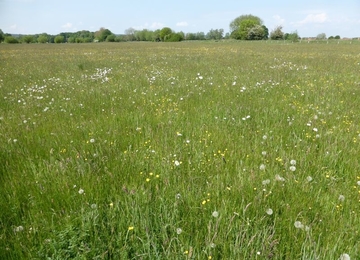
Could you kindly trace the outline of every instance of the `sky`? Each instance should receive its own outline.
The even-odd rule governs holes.
[[[224,33],[229,32],[229,23],[240,15],[251,14],[260,17],[270,32],[277,26],[282,26],[285,33],[289,33],[297,31],[300,37],[314,37],[323,32],[327,36],[360,37],[360,0],[274,0],[270,1],[266,0],[179,0],[175,1],[167,0],[41,0],[0,0],[0,28],[4,33],[19,34],[33,34],[46,33],[54,35],[64,32],[74,32],[82,30],[97,31],[101,27],[107,28],[116,34],[123,34],[129,27],[139,30],[145,29],[154,30],[169,27],[176,32],[202,32],[206,33],[213,29],[224,29]]]

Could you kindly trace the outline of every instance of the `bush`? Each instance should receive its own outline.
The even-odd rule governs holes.
[[[5,39],[5,43],[14,44],[19,43],[18,39],[12,36],[6,36]]]
[[[59,35],[55,37],[54,40],[55,43],[63,43],[64,41],[64,36]]]

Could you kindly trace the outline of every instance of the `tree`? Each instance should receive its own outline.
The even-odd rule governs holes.
[[[12,36],[5,36],[5,40],[4,41],[5,43],[14,44],[19,43],[18,39]]]
[[[22,42],[29,44],[27,43],[33,43],[35,40],[33,35],[26,35],[22,37]]]
[[[47,43],[49,40],[47,34],[44,34],[40,35],[37,39],[38,43]]]
[[[284,34],[282,30],[282,26],[278,26],[276,27],[271,31],[270,35],[270,39],[275,40],[280,40],[284,39]]]
[[[94,34],[96,39],[101,42],[106,40],[107,36],[111,35],[113,33],[110,30],[103,27],[101,27],[98,31],[94,32],[96,33]]]
[[[341,38],[340,35],[337,35],[333,38],[336,39],[340,39]]]
[[[284,38],[285,40],[289,40],[293,42],[298,42],[300,38],[297,32],[298,31],[295,31],[291,33],[286,33],[284,34]]]
[[[247,15],[242,15],[234,19],[230,24],[230,33],[232,33],[240,28],[241,22],[244,20],[250,20],[254,21],[255,24],[262,25],[263,23],[263,22],[259,17],[249,14],[245,14]]]
[[[160,32],[160,40],[162,41],[166,41],[167,38],[169,38],[169,36],[173,33],[171,29],[172,28],[166,27],[165,27],[161,29]]]
[[[4,39],[5,37],[3,32],[0,28],[0,44]]]
[[[54,40],[55,43],[64,43],[64,38],[65,40],[64,36],[60,35],[59,35],[55,37]]]
[[[316,38],[318,40],[326,40],[327,38],[325,33],[321,33],[317,35]]]
[[[249,32],[248,30],[247,40],[260,40],[264,39],[264,35],[265,31],[263,26],[257,25],[253,26],[255,27],[250,28]]]
[[[136,32],[134,28],[131,27],[125,30],[126,40],[128,41],[132,41],[136,40],[135,36],[135,32]]]
[[[206,38],[208,39],[219,40],[223,38],[224,30],[222,29],[212,29],[206,34]]]
[[[106,38],[106,41],[109,42],[115,42],[115,38],[116,38],[115,34],[110,34],[112,35],[108,35]]]
[[[259,28],[263,26],[263,22],[259,17],[249,14],[247,15],[242,15],[234,19],[230,24],[230,37],[236,39],[245,40],[254,39],[254,37],[257,39],[261,40],[262,39],[266,39],[268,34],[268,31],[266,27],[261,28]],[[256,34],[260,33],[259,32],[263,33],[262,37]]]

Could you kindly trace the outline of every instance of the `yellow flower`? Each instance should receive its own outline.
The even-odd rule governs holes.
[[[130,231],[134,229],[134,227],[133,226],[129,226],[128,229]]]
[[[113,203],[112,201],[109,205],[112,209],[113,206]]]

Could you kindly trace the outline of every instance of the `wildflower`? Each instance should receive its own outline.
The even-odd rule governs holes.
[[[315,132],[318,132],[318,129],[317,128],[313,128],[314,133]]]
[[[296,169],[297,168],[293,165],[289,167],[290,171],[293,171],[293,173]]]
[[[113,203],[112,201],[109,205],[111,208],[115,205]]]
[[[267,152],[266,151],[262,151],[262,155],[265,156],[267,155]]]
[[[294,225],[296,227],[294,228],[303,229],[304,227],[304,225],[299,221],[295,221]]]
[[[14,231],[17,232],[22,232],[24,229],[24,227],[20,225],[21,226],[15,227]]]
[[[78,192],[80,195],[84,193],[84,191],[81,187]]]
[[[339,195],[338,201],[339,200],[341,202],[343,202],[345,200],[345,196],[343,195]]]
[[[347,254],[345,253],[340,256],[339,260],[350,260],[350,256]]]
[[[264,141],[265,140],[267,139],[267,135],[265,135],[262,137]]]
[[[215,243],[210,243],[210,247],[213,248],[217,247],[216,246]]]
[[[266,168],[264,164],[261,164],[259,168],[261,170],[265,170],[265,168]]]
[[[290,163],[292,165],[296,165],[296,160],[291,160]]]
[[[175,195],[176,200],[177,199],[180,199],[181,198],[181,194],[179,193]]]
[[[309,176],[306,178],[308,182],[310,182],[314,179],[310,176]]]
[[[128,229],[128,231],[131,231],[135,228],[133,226],[129,226]]]
[[[203,200],[202,203],[202,205],[205,205],[207,201],[205,200]]]
[[[181,228],[177,228],[176,231],[176,232],[179,236],[182,232],[182,229]]]
[[[176,160],[175,160],[174,164],[176,165],[174,166],[179,166],[180,164],[180,162]]]
[[[282,181],[282,182],[286,180],[278,174],[275,175],[275,180],[278,181]]]
[[[183,135],[179,132],[177,132],[177,136],[181,136]]]
[[[270,208],[269,208],[266,210],[266,214],[271,215],[273,214],[273,210]]]
[[[218,211],[214,211],[212,214],[213,217],[216,218],[219,216],[219,212]]]
[[[146,182],[149,182],[151,180],[148,178],[146,178]]]
[[[357,181],[357,185],[360,186],[360,181]]]
[[[94,143],[95,141],[96,140],[92,138],[91,140],[90,138],[90,143]]]
[[[262,181],[262,185],[266,185],[270,183],[270,181],[271,180],[267,179]]]

